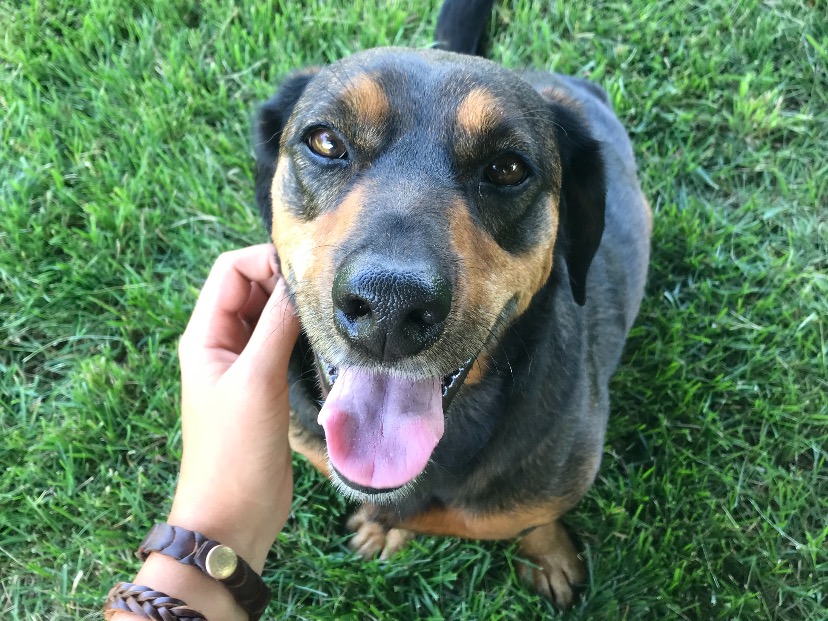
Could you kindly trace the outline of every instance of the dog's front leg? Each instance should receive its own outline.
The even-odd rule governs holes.
[[[414,533],[408,530],[391,526],[388,521],[383,519],[383,514],[377,507],[365,502],[348,520],[347,527],[355,534],[348,545],[363,559],[371,559],[378,555],[382,561],[390,558],[399,551],[414,537]]]
[[[568,534],[560,521],[556,521],[539,526],[519,539],[519,551],[526,560],[518,563],[518,571],[524,581],[536,592],[552,602],[560,609],[568,608],[572,603],[574,595],[574,587],[584,583],[586,579],[586,571]]]

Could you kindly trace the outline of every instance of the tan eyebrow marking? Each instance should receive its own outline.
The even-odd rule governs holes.
[[[472,134],[482,132],[496,123],[504,115],[504,111],[496,97],[489,91],[482,87],[474,87],[459,104],[456,116],[457,126],[466,132]]]
[[[381,124],[388,118],[390,106],[386,93],[378,82],[367,74],[359,74],[348,81],[342,96],[342,101],[349,111],[360,119],[370,123]]]

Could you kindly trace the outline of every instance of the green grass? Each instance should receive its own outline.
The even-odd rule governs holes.
[[[569,519],[591,569],[590,587],[566,619],[827,619],[828,588],[828,130],[828,20],[823,0],[653,1],[500,2],[490,28],[492,57],[510,67],[532,66],[589,76],[605,85],[635,143],[642,182],[656,215],[649,289],[614,385],[613,411],[599,480]],[[222,250],[264,239],[253,205],[250,114],[288,71],[380,44],[428,45],[437,11],[436,1],[260,2],[81,0],[0,0],[0,539],[0,619],[93,619],[111,582],[132,575],[138,564],[132,552],[150,523],[166,516],[180,452],[176,344],[211,261]],[[361,563],[348,553],[343,525],[348,508],[320,477],[299,462],[293,515],[271,555],[265,575],[276,593],[270,616],[293,619],[535,619],[557,614],[517,583],[513,545],[422,537],[391,564]]]

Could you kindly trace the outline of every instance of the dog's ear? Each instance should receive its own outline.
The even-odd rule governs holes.
[[[573,297],[578,304],[584,306],[586,297],[586,281],[588,270],[600,243],[604,228],[606,193],[606,180],[599,142],[595,140],[580,113],[571,102],[551,100],[550,105],[554,119],[562,171],[559,224],[564,236],[558,238],[564,245],[564,251]]]
[[[269,233],[272,225],[271,187],[280,150],[280,142],[284,128],[295,106],[308,84],[319,71],[316,67],[290,74],[282,83],[276,94],[258,109],[253,136],[256,158],[255,187],[256,202],[265,225]]]

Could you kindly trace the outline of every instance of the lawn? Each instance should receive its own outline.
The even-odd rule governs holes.
[[[824,0],[506,1],[500,2],[488,31],[492,58],[512,68],[531,66],[587,76],[605,85],[635,145],[643,186],[656,212],[652,262],[646,298],[613,386],[613,407],[602,467],[593,490],[567,519],[584,552],[592,576],[582,598],[563,619],[742,619],[815,620],[828,618],[828,14]],[[290,69],[332,61],[355,51],[379,45],[428,46],[438,8],[437,0],[259,1],[0,0],[0,619],[15,620],[94,619],[110,583],[131,576],[139,564],[132,553],[150,524],[167,515],[180,452],[176,344],[210,264],[220,251],[265,239],[253,203],[250,114]],[[512,544],[421,537],[392,563],[362,563],[349,553],[343,526],[349,507],[299,459],[293,515],[271,554],[265,575],[275,594],[268,616],[281,619],[541,619],[558,613],[518,584]]]

